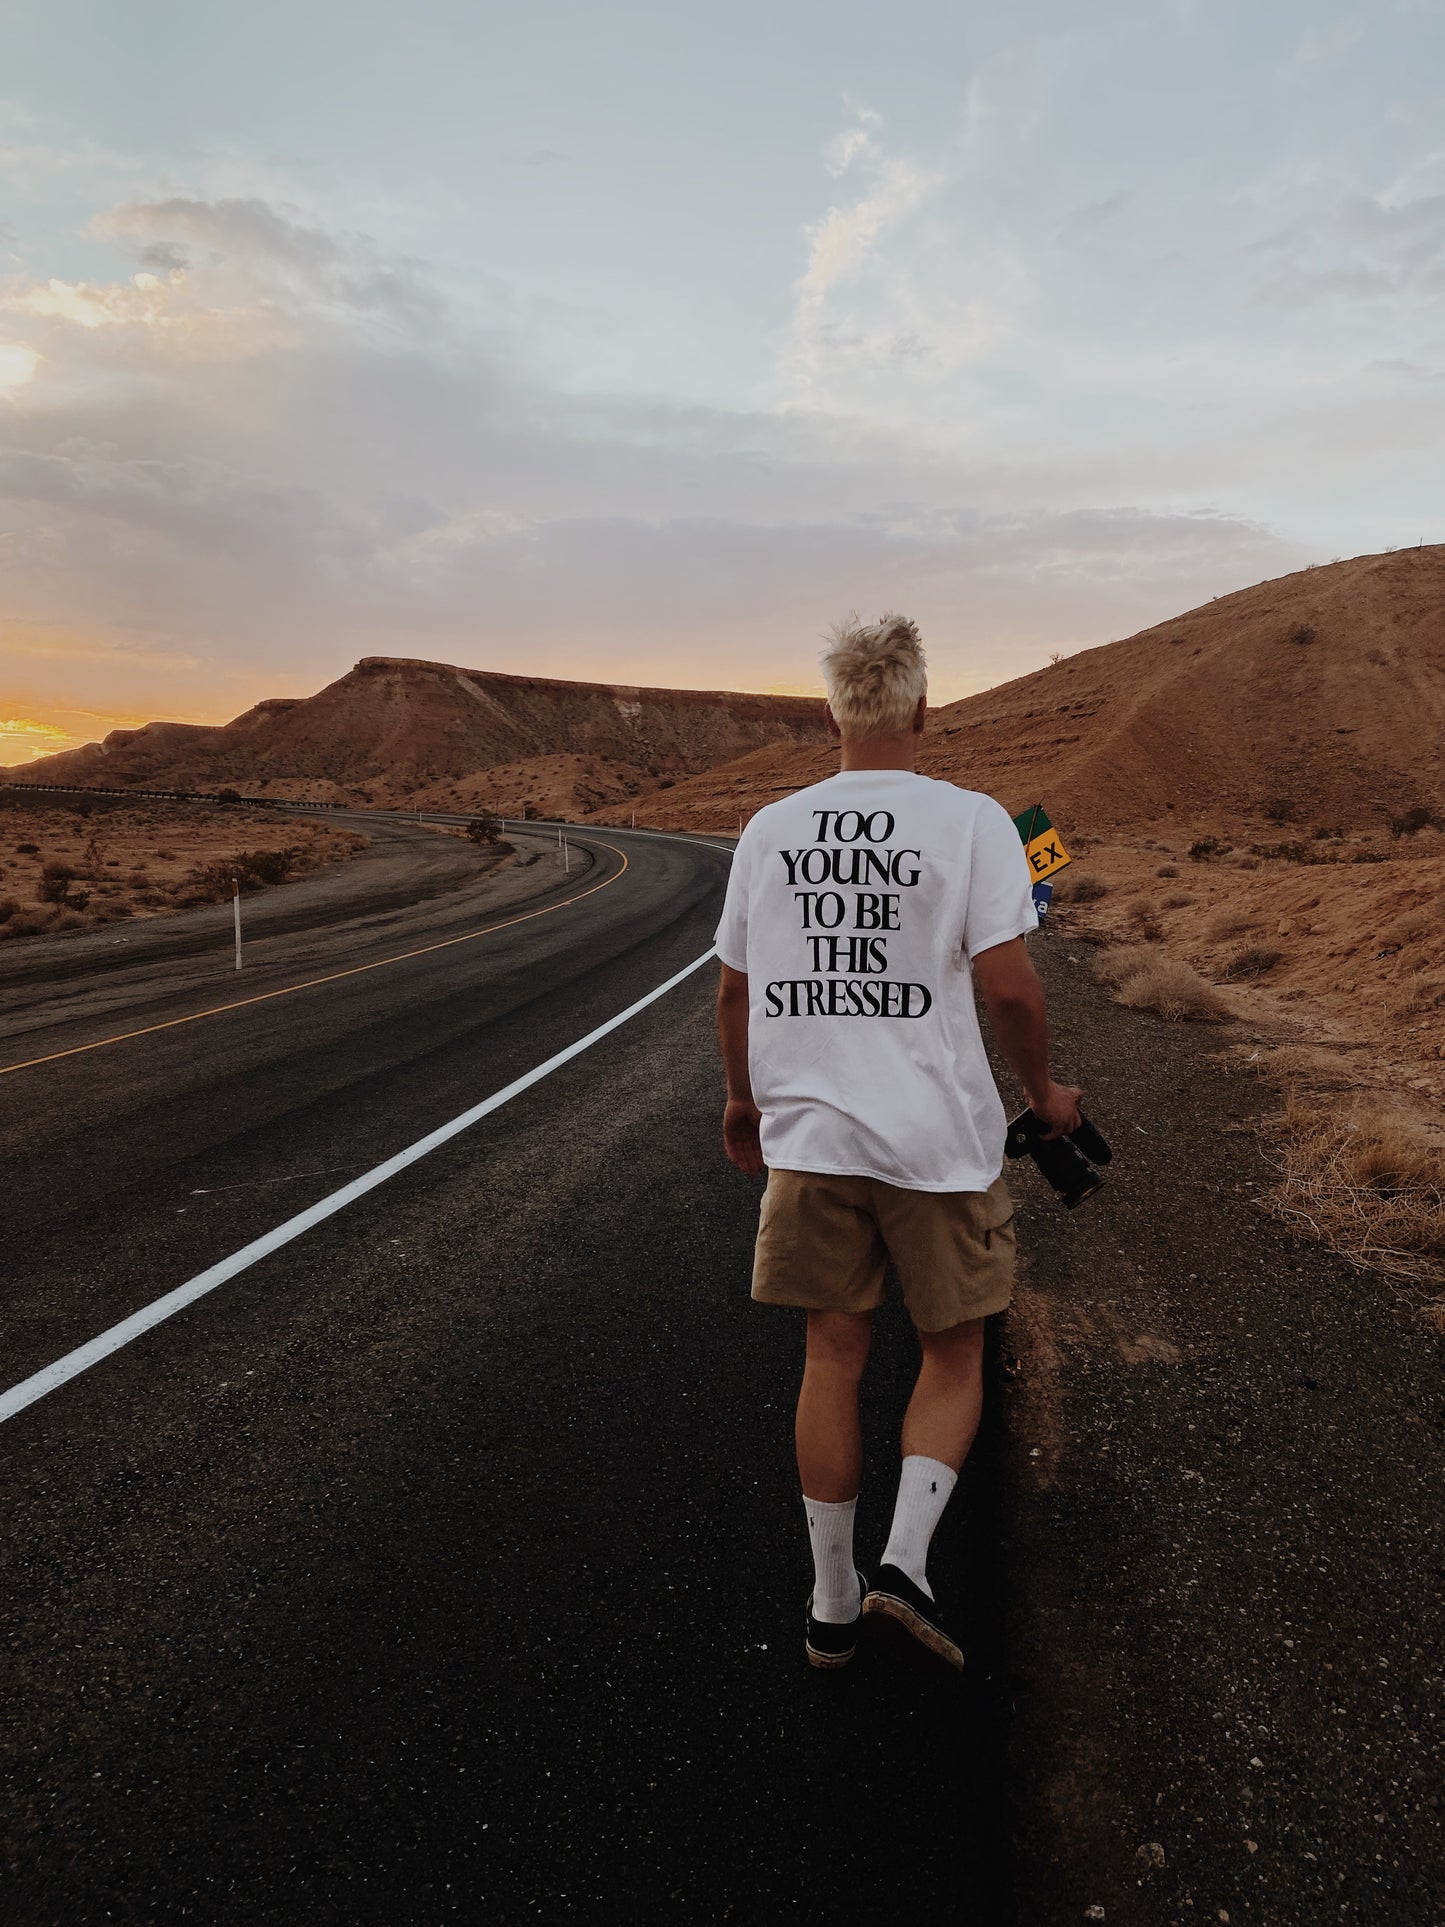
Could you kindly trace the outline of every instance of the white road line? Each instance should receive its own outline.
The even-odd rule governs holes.
[[[590,1048],[672,990],[717,954],[710,949],[608,1021],[468,1110],[287,1221],[0,1395],[0,1424],[118,1350],[426,1156]]]

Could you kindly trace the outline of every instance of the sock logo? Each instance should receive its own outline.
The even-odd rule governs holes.
[[[930,1488],[931,1493],[936,1493],[937,1489],[936,1479],[935,1481],[931,1481]]]

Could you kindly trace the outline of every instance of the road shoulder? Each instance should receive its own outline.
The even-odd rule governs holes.
[[[1086,952],[1061,930],[1040,943],[1060,1061],[1120,1153],[1103,1194],[1066,1215],[1031,1171],[1016,1181],[1027,1275],[1003,1337],[1000,1395],[1006,1409],[1001,1567],[1012,1698],[1009,1769],[1016,1823],[1013,1873],[1022,1919],[1138,1921],[1426,1920],[1445,1909],[1440,1800],[1442,1571],[1439,1501],[1445,1457],[1440,1341],[1399,1288],[1291,1236],[1252,1206],[1270,1178],[1253,1127],[1268,1093],[1220,1060],[1220,1035],[1118,1008],[1093,981]]]

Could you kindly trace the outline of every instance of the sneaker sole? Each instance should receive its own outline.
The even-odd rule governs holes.
[[[808,1663],[813,1667],[824,1670],[837,1670],[847,1666],[855,1656],[856,1645],[842,1653],[825,1653],[814,1648],[811,1643],[805,1640],[805,1652]]]
[[[886,1593],[869,1592],[862,1605],[863,1614],[885,1616],[906,1630],[918,1644],[960,1673],[964,1670],[964,1657],[959,1647],[938,1628],[924,1618],[902,1599]]]

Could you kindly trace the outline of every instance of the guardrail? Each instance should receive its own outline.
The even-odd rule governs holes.
[[[266,797],[243,795],[228,789],[221,792],[196,792],[170,789],[160,790],[134,788],[114,789],[95,786],[63,785],[8,781],[0,785],[0,790],[12,792],[117,797],[127,799],[193,801],[225,805],[274,806],[283,805],[288,808],[316,810],[337,810],[355,807],[339,803],[308,801],[275,796]]]

